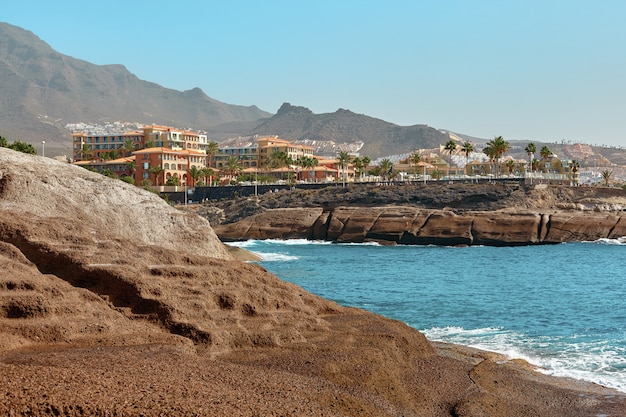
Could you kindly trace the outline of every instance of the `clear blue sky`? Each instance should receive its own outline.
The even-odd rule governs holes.
[[[254,105],[274,114],[283,102],[307,107],[316,113],[328,113],[342,108],[403,125],[424,124],[488,139],[501,134],[508,140],[560,141],[561,139],[626,147],[626,0],[492,0],[384,0],[246,1],[242,0],[154,1],[112,0],[100,2],[78,1],[21,1],[2,2],[0,20],[30,30],[59,52],[97,64],[123,64],[138,77],[179,91],[199,87],[214,99],[231,104]]]

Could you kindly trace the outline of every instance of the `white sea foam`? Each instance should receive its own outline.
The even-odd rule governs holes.
[[[297,256],[289,255],[281,253],[275,253],[257,252],[253,252],[256,254],[260,256],[264,262],[270,262],[283,261],[281,262],[288,261],[292,261],[297,260],[300,258]]]
[[[624,237],[617,238],[615,239],[601,238],[594,242],[596,243],[614,245],[626,245],[626,236]]]
[[[479,349],[500,353],[511,359],[522,359],[538,367],[540,372],[551,375],[588,381],[626,392],[626,378],[623,371],[626,367],[626,349],[610,348],[606,341],[576,342],[570,338],[547,337],[539,338],[533,338],[526,335],[498,328],[483,328],[466,330],[460,327],[436,327],[422,331],[430,340],[447,342],[464,345]]]
[[[225,242],[226,245],[236,247],[243,248],[247,248],[252,246],[256,243],[255,242],[254,240],[247,240],[247,241],[227,242]]]
[[[323,245],[332,244],[332,242],[326,241],[317,240],[299,239],[288,239],[286,240],[272,239],[262,241],[270,244],[293,245]]]

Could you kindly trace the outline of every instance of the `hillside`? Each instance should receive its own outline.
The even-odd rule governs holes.
[[[181,92],[163,87],[157,84],[141,80],[121,65],[96,65],[58,53],[31,32],[5,23],[0,24],[0,134],[8,138],[37,144],[42,140],[46,140],[46,149],[52,154],[56,151],[61,152],[70,145],[69,133],[62,128],[66,123],[83,121],[94,122],[118,120],[146,123],[155,123],[201,129],[227,122],[252,121],[271,116],[254,106],[248,107],[226,104],[210,98],[199,88]]]
[[[359,153],[374,158],[411,151],[420,148],[435,148],[449,140],[447,135],[431,127],[424,125],[417,125],[404,127],[365,115],[357,114],[345,109],[340,109],[333,113],[315,114],[307,108],[284,103],[274,116],[264,121],[250,132],[259,135],[276,134],[288,140],[331,141],[341,143],[362,142],[363,146]]]

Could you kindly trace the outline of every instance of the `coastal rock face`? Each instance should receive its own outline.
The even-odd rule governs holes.
[[[178,249],[185,247],[186,252],[223,259],[230,259],[227,251],[217,240],[214,233],[203,218],[188,215],[174,208],[164,206],[162,199],[149,192],[118,180],[112,180],[78,167],[48,159],[42,159],[19,153],[10,153],[8,149],[0,148],[0,207],[4,213],[14,213],[13,221],[33,224],[40,223],[38,227],[20,226],[31,234],[48,236],[51,232],[47,227],[59,228],[58,237],[63,238],[74,235],[90,236],[93,242],[103,241],[107,238],[114,238],[115,234],[130,238],[139,245],[155,245],[167,249]],[[67,242],[50,242],[57,244],[67,244]]]
[[[548,415],[587,416],[626,414],[626,399],[618,393],[596,386],[547,377],[499,356],[462,347],[429,343],[422,334],[402,323],[316,297],[294,285],[280,281],[259,266],[235,261],[216,237],[207,221],[187,212],[174,209],[157,196],[117,181],[48,159],[19,154],[0,147],[0,309],[0,415],[57,416],[109,415],[150,416],[276,415],[339,416],[471,416]],[[306,229],[314,230],[331,221],[319,210],[310,212],[302,227],[277,219],[273,225],[289,237]],[[353,232],[366,228],[384,233],[353,214],[342,217]],[[417,214],[409,224],[421,224]],[[247,230],[266,231],[252,224]],[[284,216],[291,222],[297,211]],[[390,221],[381,213],[380,222]]]
[[[574,210],[545,211],[511,210],[457,212],[450,210],[436,210],[405,206],[363,207],[340,207],[326,211],[316,208],[273,209],[244,219],[239,222],[214,226],[216,233],[225,241],[254,239],[297,238],[328,240],[343,243],[358,243],[372,241],[403,244],[440,245],[484,245],[497,246],[557,243],[579,241],[592,241],[602,238],[615,239],[626,236],[626,211],[601,212]],[[247,229],[255,233],[246,233]]]

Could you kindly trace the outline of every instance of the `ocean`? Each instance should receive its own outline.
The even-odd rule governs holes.
[[[431,340],[461,344],[504,354],[511,358],[521,358],[539,367],[548,374],[586,380],[626,392],[626,244],[616,239],[542,246],[496,247],[385,246],[374,244],[341,244],[302,240],[252,240],[233,244],[259,254],[264,259],[258,263],[282,279],[299,285],[308,291],[347,306],[359,307],[406,323],[422,332]]]

